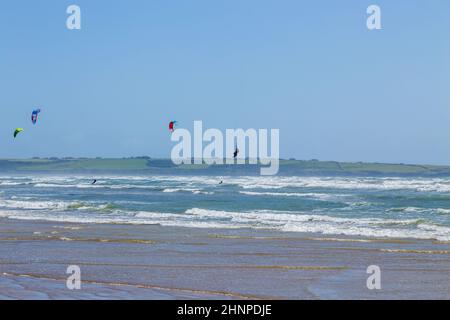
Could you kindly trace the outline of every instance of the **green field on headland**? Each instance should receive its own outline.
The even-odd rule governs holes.
[[[48,173],[77,172],[124,172],[168,172],[186,172],[193,171],[208,174],[244,174],[260,167],[256,165],[216,165],[210,166],[205,164],[199,165],[174,165],[170,159],[155,159],[147,157],[135,157],[131,158],[116,158],[112,159],[104,158],[44,158],[22,159],[6,159],[0,160],[0,172],[44,172]],[[333,175],[346,174],[354,175],[358,174],[403,175],[450,175],[450,166],[402,164],[369,163],[357,162],[345,162],[310,160],[292,160],[280,160],[280,173],[288,175],[305,174],[329,174]]]

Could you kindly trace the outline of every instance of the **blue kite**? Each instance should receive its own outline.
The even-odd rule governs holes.
[[[33,110],[31,117],[31,120],[33,124],[36,124],[38,117],[38,115],[41,111],[41,109],[35,109],[37,110]]]

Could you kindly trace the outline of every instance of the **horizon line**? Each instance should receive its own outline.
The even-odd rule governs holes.
[[[123,160],[130,159],[165,160],[172,161],[172,159],[168,157],[135,156],[121,157],[104,157],[100,156],[86,157],[69,157],[71,156],[57,157],[53,156],[49,157],[36,157],[6,158],[0,158],[0,161],[13,161],[17,160],[21,161],[26,160],[92,160]],[[298,159],[293,157],[291,158],[278,158],[279,161],[292,161],[315,162],[333,162],[338,163],[371,164],[399,165],[412,166],[429,166],[446,167],[450,167],[450,164],[436,164],[416,163],[394,162],[366,161],[341,161],[335,160],[307,159]],[[262,158],[239,158],[237,159],[224,157],[223,160],[229,159],[236,160],[240,159],[241,160],[259,160]],[[213,160],[217,158],[206,158],[208,160]],[[191,157],[191,161],[198,158]],[[271,159],[270,157],[265,159]],[[193,162],[192,165],[196,165]],[[204,160],[205,158],[201,158]]]

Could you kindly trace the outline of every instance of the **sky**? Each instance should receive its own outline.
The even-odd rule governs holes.
[[[284,158],[407,163],[450,164],[450,2],[446,0],[421,1],[417,0],[308,0],[193,0],[189,1],[137,0],[122,1],[56,0],[27,1],[17,0],[2,3],[0,13],[0,158],[51,157],[124,157],[145,155],[168,158],[175,143],[170,141],[168,122],[176,119],[181,127],[191,129],[195,120],[201,120],[205,128],[280,129],[280,156]],[[382,30],[367,30],[367,6],[375,4],[381,8]],[[66,29],[67,7],[72,4],[81,7],[81,30]],[[42,109],[38,125],[32,126],[30,119],[31,111],[37,106]],[[17,126],[26,130],[15,140],[11,136]]]

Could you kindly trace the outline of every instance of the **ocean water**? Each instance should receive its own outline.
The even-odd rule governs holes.
[[[177,226],[207,228],[262,228],[288,232],[292,231],[318,233],[332,235],[432,239],[450,242],[450,178],[372,177],[299,177],[225,176],[221,177],[201,176],[176,176],[113,175],[96,176],[97,184],[91,185],[93,177],[80,175],[62,176],[49,175],[9,176],[0,176],[0,217],[16,219],[96,223],[156,224],[166,226]]]

